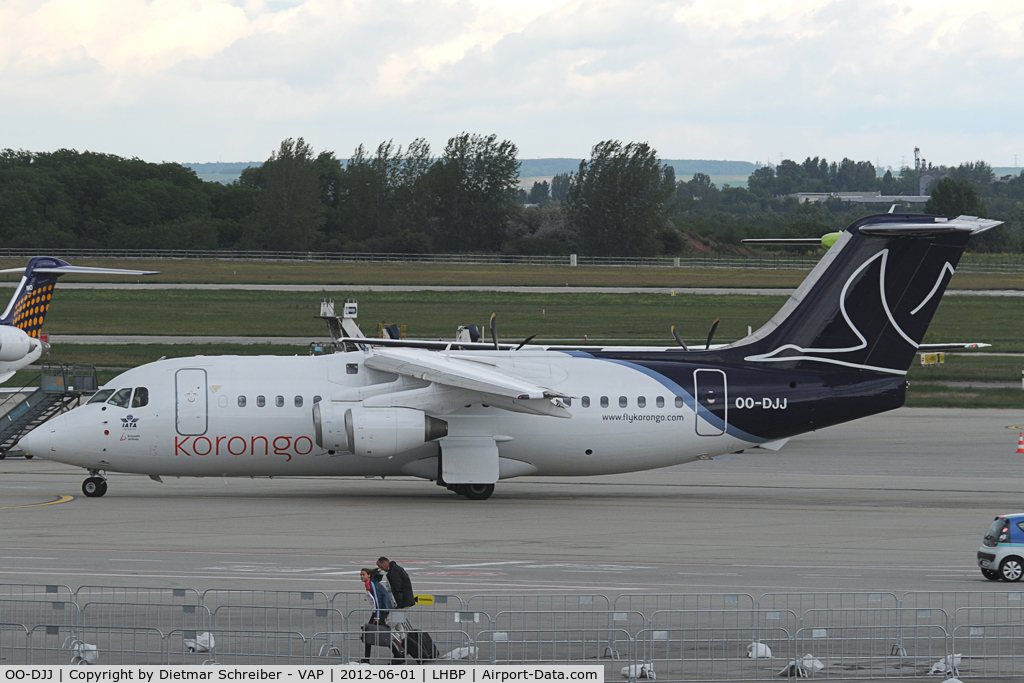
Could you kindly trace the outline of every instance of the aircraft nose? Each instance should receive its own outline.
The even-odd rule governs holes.
[[[52,453],[53,438],[58,432],[62,432],[66,427],[66,419],[64,415],[59,415],[37,427],[19,440],[17,447],[34,456],[45,458]]]

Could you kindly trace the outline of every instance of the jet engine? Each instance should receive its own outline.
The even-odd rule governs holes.
[[[26,333],[22,330],[16,327],[5,325],[0,326],[0,362],[11,362],[20,360],[26,357],[32,349],[32,342]]]
[[[407,408],[367,408],[359,404],[346,404],[336,405],[329,402],[317,402],[313,408],[313,420],[317,445],[328,450],[343,451],[366,457],[388,457],[414,449],[426,443],[447,436],[448,422],[426,415],[423,411]]]

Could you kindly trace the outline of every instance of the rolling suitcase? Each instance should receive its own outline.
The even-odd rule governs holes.
[[[439,653],[430,635],[424,631],[410,630],[405,633],[406,649],[406,654],[420,664],[429,661],[435,660],[439,657]]]

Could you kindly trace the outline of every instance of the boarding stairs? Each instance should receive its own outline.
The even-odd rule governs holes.
[[[52,417],[69,409],[84,396],[95,393],[98,387],[95,365],[83,366],[73,364],[43,364],[41,369],[40,386],[10,408],[7,413],[0,418],[0,459],[5,458],[7,451],[14,447],[23,436]]]

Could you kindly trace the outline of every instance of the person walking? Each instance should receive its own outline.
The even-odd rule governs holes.
[[[404,631],[408,629],[408,624],[405,613],[406,609],[416,604],[410,579],[406,570],[386,557],[382,556],[377,561],[377,567],[386,573],[388,582],[390,586],[395,606],[393,619],[395,631]]]
[[[370,663],[371,645],[381,645],[390,644],[393,657],[391,664],[399,663],[404,659],[404,655],[392,634],[387,622],[392,605],[389,595],[382,582],[383,574],[377,569],[365,569],[360,570],[360,578],[367,593],[367,598],[372,610],[367,625],[363,627],[364,657],[360,663]]]
[[[386,574],[394,600],[395,608],[400,610],[414,606],[416,602],[409,576],[405,569],[382,555],[377,562],[377,567]]]

